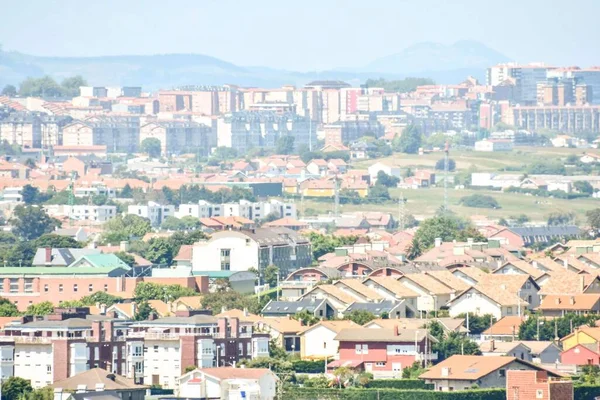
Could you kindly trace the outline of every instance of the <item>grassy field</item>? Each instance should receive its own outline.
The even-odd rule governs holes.
[[[457,171],[466,170],[473,167],[482,172],[493,171],[500,171],[506,168],[513,168],[524,167],[533,162],[539,160],[559,159],[568,157],[571,154],[582,154],[582,150],[576,149],[545,147],[517,147],[514,151],[505,153],[494,153],[478,152],[463,150],[450,150],[450,156],[456,163],[456,167]],[[354,168],[366,168],[377,161],[381,161],[394,165],[402,167],[421,168],[433,168],[436,162],[443,157],[443,153],[437,152],[419,156],[420,155],[403,154],[397,153],[392,156],[376,160],[367,160],[355,162],[352,164]]]
[[[483,215],[492,218],[498,218],[526,214],[534,221],[546,221],[548,215],[553,212],[575,212],[582,223],[585,219],[585,211],[600,207],[600,199],[584,199],[568,200],[536,197],[513,193],[504,193],[491,191],[463,189],[459,190],[448,188],[449,205],[452,211],[461,216],[467,218],[473,215]],[[420,219],[432,216],[443,203],[444,193],[443,188],[429,188],[431,189],[409,190],[391,189],[390,194],[395,198],[399,197],[400,191],[407,200],[405,211]],[[492,209],[472,208],[459,205],[460,198],[472,194],[483,194],[490,195],[498,201],[501,207],[500,209]],[[340,206],[340,212],[363,211],[385,211],[398,215],[398,203],[389,202],[384,204],[375,204],[355,205],[345,204]],[[304,209],[313,209],[320,213],[333,212],[334,206],[333,199],[327,202],[323,202],[305,199],[304,204]]]

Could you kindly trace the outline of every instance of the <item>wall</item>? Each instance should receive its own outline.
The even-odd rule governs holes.
[[[29,380],[34,388],[40,388],[52,383],[54,380],[53,370],[57,366],[55,361],[58,361],[54,355],[52,344],[15,344],[14,365],[14,375]],[[66,348],[64,348],[64,358],[61,357],[66,368],[67,359]],[[62,340],[62,344],[66,344],[66,340]]]
[[[455,317],[460,314],[468,312],[472,314],[479,315],[492,314],[496,319],[500,319],[503,315],[500,309],[496,304],[486,297],[473,290],[471,290],[453,301],[449,308],[450,317]],[[468,292],[473,294],[471,298],[467,298]]]
[[[333,340],[338,333],[323,326],[319,326],[307,332],[301,336],[301,356],[303,359],[309,357],[331,357],[337,354],[339,344],[338,340]]]
[[[194,245],[192,260],[192,269],[195,271],[217,271],[221,270],[221,249],[230,249],[230,271],[247,271],[250,267],[258,268],[258,245],[255,241],[250,239],[249,243],[246,242],[247,236],[239,233],[231,232],[232,234],[225,237],[215,238],[206,242]]]

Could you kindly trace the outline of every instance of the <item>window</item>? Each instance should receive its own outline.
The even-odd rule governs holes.
[[[45,293],[49,292],[49,286],[48,284],[44,284],[44,292],[47,292]]]
[[[108,292],[108,284],[104,284],[104,292]]]
[[[507,315],[512,315],[512,307],[507,307]]]
[[[385,367],[386,363],[384,362],[377,362],[376,365],[378,367]]]
[[[63,284],[59,284],[59,292],[63,292]]]
[[[221,270],[229,271],[230,269],[230,263],[228,262],[222,262],[221,265]]]
[[[537,389],[536,392],[536,399],[543,399],[544,395],[544,393],[542,389]]]
[[[362,354],[362,346],[360,344],[356,344],[358,345],[355,345],[355,353],[358,354]]]
[[[93,292],[93,284],[89,284],[88,289],[89,292]]]
[[[500,369],[498,372],[500,377],[505,377],[506,375],[506,370],[504,369]]]
[[[4,292],[4,279],[0,279],[0,292]]]
[[[327,347],[327,342],[323,342],[323,348],[326,349]]]
[[[224,257],[230,257],[230,254],[231,250],[229,249],[221,249],[221,255],[222,259]]]
[[[51,373],[52,371],[52,366],[53,365],[49,364],[45,367],[47,367],[47,373]]]
[[[243,343],[240,342],[238,345],[239,355],[242,356],[243,356]]]
[[[78,286],[79,285],[75,284],[73,286],[73,292],[78,292]]]
[[[31,278],[25,278],[24,281],[24,289],[25,293],[32,293],[33,291],[33,279]]]
[[[10,280],[10,284],[9,289],[10,293],[18,293],[19,289],[19,279],[17,278],[11,278]]]
[[[528,303],[530,303],[531,305],[532,301],[532,296],[530,295],[528,295],[528,301],[527,299]]]
[[[362,354],[368,354],[368,346],[367,344],[363,344],[362,347]]]

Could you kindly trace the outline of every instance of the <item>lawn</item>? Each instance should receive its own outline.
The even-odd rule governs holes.
[[[595,208],[600,208],[600,199],[584,199],[570,200],[534,197],[516,193],[504,193],[492,191],[448,188],[449,205],[452,211],[461,216],[467,218],[473,215],[482,215],[495,218],[507,217],[513,215],[526,214],[534,221],[546,221],[548,214],[555,212],[575,212],[581,222],[585,221],[585,212]],[[401,192],[407,200],[406,207],[406,212],[420,219],[432,216],[443,205],[444,193],[443,188],[432,188],[428,189],[410,190],[391,189],[390,194],[396,199]],[[472,194],[483,194],[490,195],[498,201],[501,207],[500,209],[492,209],[472,208],[459,205],[460,198]],[[375,204],[353,205],[348,204],[340,205],[340,212],[363,211],[385,211],[390,212],[397,217],[399,209],[398,204],[394,202],[389,202],[384,204]],[[312,209],[324,214],[333,211],[334,207],[333,199],[327,202],[323,202],[305,199],[304,204],[304,209]]]

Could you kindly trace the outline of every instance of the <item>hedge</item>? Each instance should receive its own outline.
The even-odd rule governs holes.
[[[292,370],[297,373],[304,374],[317,374],[325,372],[325,362],[319,360],[315,361],[301,360],[293,360],[292,363]]]
[[[574,385],[574,400],[584,400],[593,399],[596,397],[600,396],[600,386],[596,385],[584,385]]]
[[[465,391],[457,391],[447,392],[428,390],[408,390],[386,389],[356,389],[352,388],[342,389],[300,388],[293,388],[285,390],[284,397],[287,400],[506,400],[506,393],[504,389],[477,389]]]
[[[431,384],[426,384],[424,380],[418,379],[378,379],[372,381],[368,383],[368,388],[379,388],[398,389],[405,390],[414,389],[433,390],[435,385]]]

